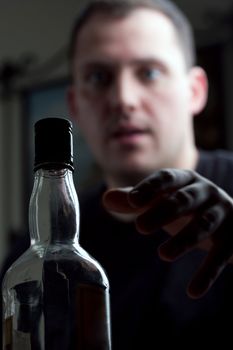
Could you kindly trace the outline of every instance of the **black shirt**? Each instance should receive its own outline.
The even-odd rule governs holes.
[[[120,222],[105,211],[101,204],[101,197],[106,187],[101,186],[80,197],[81,219],[80,244],[101,263],[107,274],[110,284],[113,350],[134,349],[158,349],[158,344],[163,342],[165,346],[193,347],[202,345],[233,344],[232,325],[226,318],[233,316],[233,266],[229,265],[218,279],[209,292],[202,298],[194,300],[187,296],[186,291],[188,283],[206,254],[198,249],[171,263],[160,260],[157,253],[158,246],[168,238],[164,231],[160,231],[148,236],[140,235],[135,229],[134,224]],[[227,152],[219,151],[215,152],[201,152],[200,157],[196,171],[221,187],[233,197],[233,155]]]

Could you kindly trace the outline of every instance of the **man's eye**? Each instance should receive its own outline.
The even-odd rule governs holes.
[[[101,70],[97,71],[89,72],[86,77],[86,82],[90,84],[95,87],[97,87],[104,88],[109,86],[112,80],[112,77],[110,73],[106,71],[102,71]]]
[[[159,69],[155,68],[144,68],[139,71],[139,75],[142,80],[149,81],[153,81],[157,79],[161,74],[161,71]]]

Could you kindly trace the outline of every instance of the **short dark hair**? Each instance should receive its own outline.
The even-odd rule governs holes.
[[[90,0],[84,4],[85,5],[80,12],[73,26],[70,39],[69,50],[69,58],[71,65],[76,52],[75,47],[78,34],[91,17],[96,14],[100,14],[105,15],[109,18],[121,18],[126,16],[134,10],[140,8],[148,8],[162,13],[172,21],[175,30],[183,52],[187,67],[190,68],[195,64],[196,57],[193,31],[190,22],[180,9],[175,4],[168,0]]]

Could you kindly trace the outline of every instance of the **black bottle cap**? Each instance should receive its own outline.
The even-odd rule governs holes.
[[[35,124],[34,128],[35,134],[35,151],[34,172],[40,168],[46,168],[48,169],[66,167],[73,171],[73,145],[72,128],[72,124],[69,120],[64,118],[59,118],[51,117],[38,120]]]

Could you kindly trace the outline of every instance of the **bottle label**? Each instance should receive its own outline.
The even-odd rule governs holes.
[[[77,307],[76,314],[78,315],[77,320],[77,338],[76,343],[77,349],[99,349],[110,350],[110,320],[108,300],[108,291],[105,290],[97,286],[83,284],[78,286],[77,292],[76,309]]]
[[[4,321],[3,326],[3,330],[4,346],[4,350],[11,350],[12,348],[12,332],[13,316],[9,317],[5,320]]]
[[[26,333],[14,330],[13,333],[13,349],[22,350],[31,350],[31,344],[30,337],[30,333]]]
[[[5,320],[3,325],[4,333],[4,345],[3,349],[6,350],[11,350],[15,349],[20,350],[31,350],[30,333],[26,333],[14,330],[13,327],[13,317],[11,316]]]

